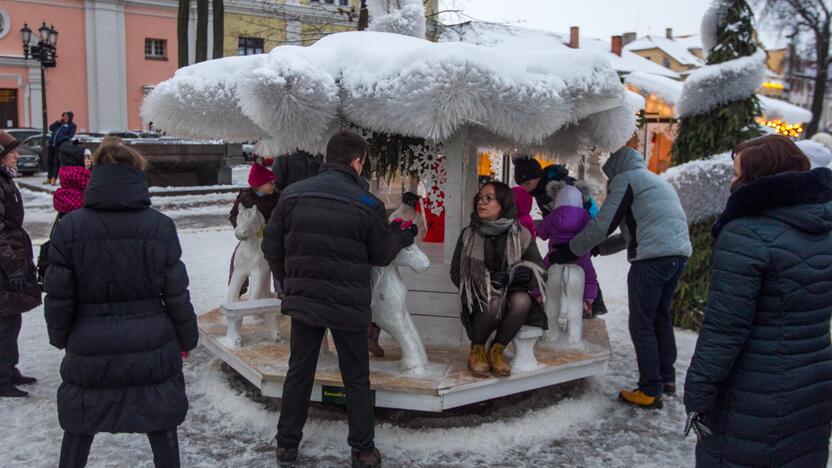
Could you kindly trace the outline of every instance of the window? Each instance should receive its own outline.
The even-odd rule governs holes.
[[[11,29],[11,23],[10,18],[7,11],[1,8],[0,9],[0,38],[4,37],[8,34]]]
[[[159,39],[145,38],[145,58],[155,60],[167,60],[167,41],[163,39]]]
[[[260,38],[252,37],[238,37],[238,55],[242,56],[247,55],[260,54],[264,52],[264,39]]]
[[[671,68],[671,64],[670,60],[666,57],[664,57],[662,61],[662,65],[666,68]]]
[[[349,4],[349,0],[339,0],[339,5],[342,6],[348,6]]]

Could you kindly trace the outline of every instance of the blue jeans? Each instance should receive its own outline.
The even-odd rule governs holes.
[[[635,349],[640,378],[637,386],[647,394],[653,396],[661,396],[663,384],[675,383],[675,372],[674,365],[677,355],[672,319],[671,306],[677,285],[686,264],[686,257],[675,257],[656,258],[633,262],[628,275],[629,315],[629,330]]]

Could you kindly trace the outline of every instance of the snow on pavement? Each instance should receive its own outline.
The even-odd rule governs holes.
[[[596,265],[610,312],[606,317],[614,354],[606,375],[584,381],[520,395],[440,415],[379,409],[376,441],[388,466],[419,465],[465,466],[492,464],[520,465],[539,464],[566,466],[691,466],[693,462],[693,438],[683,439],[684,412],[680,399],[669,398],[663,411],[648,411],[629,408],[615,400],[619,388],[636,386],[635,361],[627,330],[626,275],[628,265],[623,255],[598,259]],[[193,352],[185,370],[191,407],[188,418],[179,430],[183,467],[275,466],[272,444],[278,412],[276,400],[261,398],[202,348]],[[40,378],[28,400],[0,400],[0,452],[8,466],[53,467],[59,455],[61,431],[58,425],[55,402],[62,352],[49,346],[41,309],[25,314],[20,341],[22,371]],[[191,279],[191,296],[197,311],[204,312],[217,305],[224,297],[228,261],[236,241],[228,227],[210,230],[179,230],[184,256]],[[311,411],[301,455],[303,464],[339,467],[347,462],[346,419],[343,410],[317,405]],[[148,444],[142,435],[102,434],[96,437],[90,458],[90,467],[153,466]],[[695,341],[695,334],[678,330],[680,387]]]

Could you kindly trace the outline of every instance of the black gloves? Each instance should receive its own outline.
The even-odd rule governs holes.
[[[490,272],[490,278],[491,286],[495,289],[499,290],[503,289],[508,281],[508,274],[505,272]]]
[[[595,246],[597,247],[593,247],[591,251],[591,255],[592,257],[596,257],[600,255],[600,246]]]
[[[402,203],[413,208],[416,208],[420,197],[416,194],[412,192],[405,192],[402,196]]]
[[[693,430],[698,440],[699,440],[712,433],[711,429],[706,426],[702,423],[702,415],[694,411],[688,410],[686,423],[684,433],[687,437],[692,429]]]
[[[395,233],[399,233],[401,244],[401,248],[407,248],[413,244],[418,233],[418,227],[410,221],[404,222],[400,219],[396,219],[390,224],[391,230]]]
[[[521,266],[515,269],[513,275],[511,285],[519,285],[523,286],[527,285],[531,282],[532,276],[532,272],[527,268]]]
[[[549,254],[548,259],[551,264],[564,264],[572,262],[579,257],[573,254],[569,248],[568,243],[563,245],[559,246]]]
[[[11,272],[7,275],[10,291],[20,293],[24,291],[25,287],[25,276],[22,270],[16,270]]]

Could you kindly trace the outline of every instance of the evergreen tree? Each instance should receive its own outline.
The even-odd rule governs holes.
[[[701,113],[680,118],[680,130],[672,149],[673,164],[678,165],[693,160],[728,151],[742,141],[763,134],[754,119],[761,114],[760,102],[754,93],[743,99],[727,102]],[[703,20],[703,42],[708,49],[707,65],[716,65],[753,55],[758,47],[755,37],[753,12],[745,0],[715,0],[710,13]],[[710,219],[690,226],[690,233],[693,250],[674,301],[674,324],[685,328],[698,329],[703,317],[709,283],[709,269],[713,242],[710,236],[710,227],[714,220]]]

